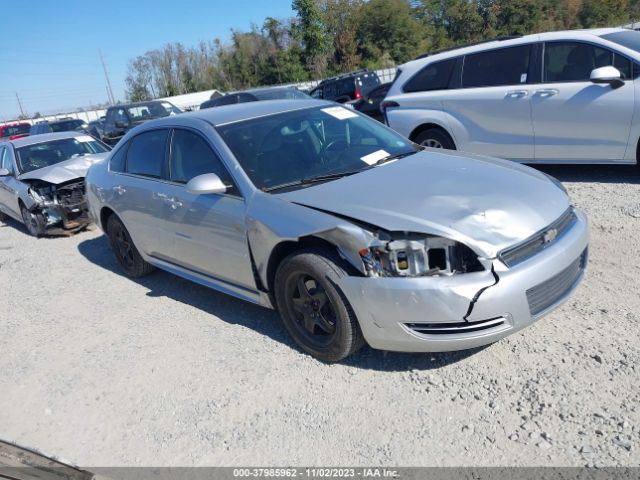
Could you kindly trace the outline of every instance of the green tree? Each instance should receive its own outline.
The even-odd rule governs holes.
[[[360,20],[357,35],[361,55],[365,63],[370,66],[379,66],[378,61],[386,52],[395,63],[400,63],[415,57],[419,53],[424,44],[424,38],[420,24],[416,19],[409,3],[404,0],[371,0],[360,6],[358,16]]]
[[[330,39],[326,31],[321,12],[315,0],[293,0],[292,4],[292,8],[297,14],[297,22],[294,26],[293,32],[297,39],[302,43],[304,51],[303,60],[306,68],[309,73],[316,78],[323,76],[326,70],[328,53],[330,48]]]

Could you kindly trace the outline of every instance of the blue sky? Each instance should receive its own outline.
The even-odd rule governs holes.
[[[16,97],[17,91],[26,113],[52,113],[107,100],[106,84],[98,53],[101,48],[106,63],[115,97],[124,100],[126,68],[130,59],[147,51],[172,42],[181,42],[188,46],[217,37],[228,41],[230,29],[247,30],[253,22],[261,26],[265,17],[286,18],[292,16],[291,0],[178,0],[110,0],[106,2],[94,2],[90,0],[32,0],[28,2],[20,1],[2,2],[2,28],[3,46],[0,50],[0,119],[15,118],[20,112]]]

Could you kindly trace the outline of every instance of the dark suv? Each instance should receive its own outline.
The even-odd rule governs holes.
[[[320,99],[331,100],[339,103],[343,103],[353,100],[358,100],[367,94],[374,88],[381,84],[380,80],[376,73],[368,70],[362,70],[345,74],[324,80],[315,88],[310,93],[311,97]]]
[[[36,135],[40,134],[70,131],[88,132],[88,125],[84,120],[67,118],[65,119],[54,121],[47,121],[39,122],[31,126],[29,135]]]
[[[112,146],[116,144],[129,130],[142,123],[149,120],[182,113],[182,111],[168,101],[146,101],[135,103],[125,104],[109,107],[106,113],[102,141]]]

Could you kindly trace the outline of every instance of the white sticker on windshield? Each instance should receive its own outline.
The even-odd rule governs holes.
[[[96,140],[90,136],[80,136],[74,138],[79,142],[83,143],[92,142]]]
[[[384,150],[379,150],[375,152],[374,152],[363,157],[360,159],[369,165],[373,165],[378,161],[389,156],[390,154]]]
[[[323,112],[328,114],[336,118],[342,120],[359,116],[354,112],[345,108],[340,106],[332,107],[322,109]]]

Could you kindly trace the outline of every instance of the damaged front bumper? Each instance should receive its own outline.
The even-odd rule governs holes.
[[[577,221],[553,245],[514,267],[508,268],[499,259],[493,260],[493,270],[449,276],[410,278],[372,278],[351,276],[342,278],[338,284],[354,309],[364,336],[371,347],[385,350],[415,352],[428,352],[462,350],[492,343],[529,325],[564,302],[580,283],[586,266],[588,241],[588,221],[583,213],[576,210]]]
[[[32,185],[29,191],[31,201],[27,207],[30,213],[36,216],[37,221],[40,232],[53,235],[68,235],[86,228],[91,221],[88,212],[88,208],[85,195],[85,184],[83,179],[55,186],[51,185]]]

